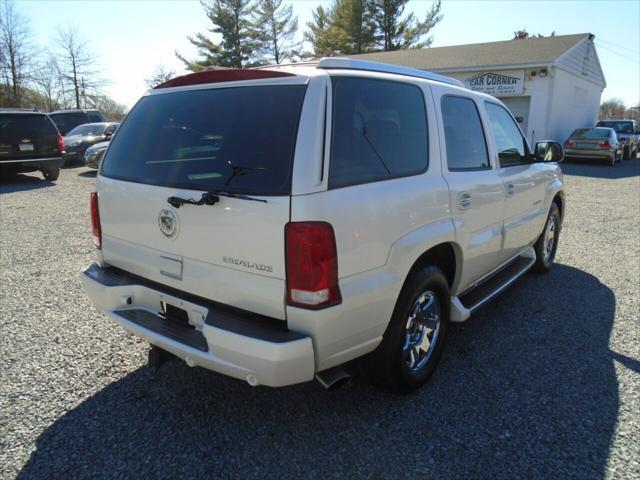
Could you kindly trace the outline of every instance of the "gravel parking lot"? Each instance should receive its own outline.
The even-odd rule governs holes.
[[[555,269],[547,276],[528,275],[464,325],[455,325],[441,364],[428,386],[413,396],[398,397],[376,391],[359,377],[337,392],[327,392],[314,382],[283,389],[259,388],[178,362],[170,362],[157,371],[146,366],[147,347],[100,314],[82,293],[78,273],[94,259],[87,204],[96,176],[85,168],[64,169],[57,184],[41,181],[36,174],[13,177],[0,183],[0,478],[243,478],[358,477],[519,478],[640,478],[640,159],[610,167],[602,165],[563,164],[569,201]]]

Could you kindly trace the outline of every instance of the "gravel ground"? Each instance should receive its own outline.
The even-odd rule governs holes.
[[[510,478],[640,478],[640,159],[615,166],[564,164],[569,203],[555,268],[548,276],[529,275],[465,324],[454,326],[441,365],[429,384],[413,396],[397,397],[375,390],[359,377],[342,389],[328,393],[314,382],[283,389],[251,388],[247,384],[173,361],[156,371],[146,365],[146,346],[98,313],[81,290],[78,274],[94,258],[86,204],[95,176],[84,168],[65,169],[55,185],[25,174],[0,183],[0,478],[232,478],[369,477]]]

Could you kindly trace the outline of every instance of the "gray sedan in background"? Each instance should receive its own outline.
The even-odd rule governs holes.
[[[621,153],[617,136],[615,132],[612,128],[597,127],[591,128],[578,128],[571,134],[570,138],[565,141],[564,148],[566,158],[603,160],[612,166],[621,159]]]
[[[107,148],[110,142],[108,141],[104,141],[93,145],[86,149],[84,156],[84,162],[87,167],[92,168],[97,170]]]

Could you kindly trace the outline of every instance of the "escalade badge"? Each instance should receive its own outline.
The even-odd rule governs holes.
[[[178,219],[176,213],[170,209],[166,208],[160,211],[158,218],[158,224],[161,231],[166,237],[171,238],[176,238],[178,231]]]

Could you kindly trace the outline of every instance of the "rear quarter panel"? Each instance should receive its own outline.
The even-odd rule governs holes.
[[[322,370],[344,362],[373,350],[380,341],[391,317],[399,293],[409,271],[417,259],[428,249],[440,243],[452,242],[455,236],[451,216],[448,187],[442,175],[436,120],[430,100],[430,91],[426,82],[411,82],[420,86],[427,102],[427,114],[429,133],[429,166],[424,174],[327,190],[328,167],[330,146],[325,144],[323,191],[302,195],[292,195],[291,221],[326,221],[334,227],[338,254],[338,274],[343,303],[318,312],[287,306],[287,320],[290,328],[310,335],[314,340],[317,369]],[[320,171],[320,165],[306,167],[308,171]]]

